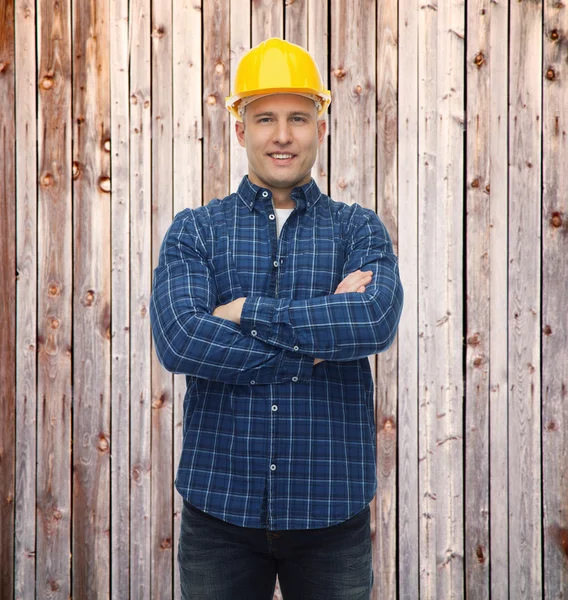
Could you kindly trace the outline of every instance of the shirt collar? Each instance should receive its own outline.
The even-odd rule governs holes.
[[[255,207],[260,208],[266,202],[272,199],[272,195],[269,189],[254,185],[246,175],[238,186],[237,194],[249,209],[251,212]],[[321,192],[314,179],[311,179],[308,183],[294,188],[291,195],[296,204],[297,212],[311,211],[321,196]]]

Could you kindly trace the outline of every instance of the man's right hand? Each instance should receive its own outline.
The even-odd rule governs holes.
[[[337,287],[334,294],[338,294],[352,292],[357,292],[361,293],[365,292],[367,286],[371,282],[373,275],[373,271],[362,271],[358,270],[346,276]]]

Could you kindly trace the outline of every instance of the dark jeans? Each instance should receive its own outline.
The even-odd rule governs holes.
[[[344,523],[328,528],[312,530],[270,531],[263,529],[242,528],[222,521],[201,512],[184,502],[178,553],[180,569],[181,596],[183,600],[272,600],[277,574],[284,600],[369,600],[373,581],[369,507]]]

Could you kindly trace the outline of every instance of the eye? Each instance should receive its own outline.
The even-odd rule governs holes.
[[[259,117],[256,122],[259,123],[268,123],[271,121],[271,117]]]
[[[304,123],[308,120],[304,117],[300,116],[295,116],[290,119],[295,123]]]

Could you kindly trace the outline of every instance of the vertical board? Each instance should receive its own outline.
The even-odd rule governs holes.
[[[173,467],[172,426],[173,378],[160,365],[154,351],[152,357],[151,489],[151,598],[159,600],[172,597],[173,487],[171,476]],[[152,267],[156,268],[161,242],[171,222],[173,209],[172,184],[172,34],[173,28],[171,3],[152,2],[152,214]],[[140,309],[148,320],[147,304]]]
[[[420,115],[419,145],[420,161],[419,183],[420,197],[420,286],[424,292],[420,297],[420,380],[421,434],[420,438],[421,530],[421,598],[448,598],[463,595],[463,532],[462,315],[463,122],[464,118],[463,89],[464,3],[457,1],[436,6],[426,2],[420,2],[420,28],[419,35],[421,76],[419,93]]]
[[[273,37],[284,37],[284,9],[285,3],[277,0],[251,0],[252,8],[251,21],[252,45],[254,46],[267,39]]]
[[[230,7],[230,42],[229,63],[230,67],[229,80],[229,95],[232,93],[236,68],[241,58],[251,47],[251,13],[249,0],[231,0]],[[243,176],[247,173],[248,163],[245,149],[238,143],[235,133],[235,118],[230,115],[227,133],[229,145],[229,161],[230,165],[229,190],[232,192],[236,190]],[[209,201],[205,196],[204,200]]]
[[[152,265],[152,171],[151,40],[151,9],[150,0],[130,0],[129,5],[130,122],[129,127],[130,151],[129,175],[130,181],[130,259],[129,263],[130,291],[129,319],[130,323],[130,587],[131,597],[140,600],[149,600],[151,592],[151,475],[152,358],[151,339],[148,311]],[[167,214],[162,215],[162,228],[170,215],[170,207],[158,207]],[[158,196],[155,201],[159,202],[163,199]]]
[[[73,539],[72,547],[73,595],[77,597],[104,598],[109,596],[110,464],[110,339],[111,335],[110,274],[110,121],[109,82],[109,0],[86,3],[75,0],[73,7],[74,28],[73,33],[73,168],[74,266],[73,339],[74,352],[73,373]]]
[[[418,231],[418,162],[417,158],[418,112],[418,7],[416,0],[400,0],[398,20],[398,64],[399,68],[398,91],[398,203],[399,210],[398,251],[399,263],[405,298],[398,334],[398,454],[397,458],[398,484],[398,573],[405,575],[398,580],[398,595],[403,600],[416,600],[419,596],[418,465]]]
[[[315,0],[308,0],[307,23],[307,48],[315,60],[319,68],[325,88],[330,90],[329,53],[328,41],[329,43],[328,19],[329,7],[328,3]],[[330,134],[330,112],[333,113],[334,108],[333,95],[332,102],[325,117],[328,128],[328,134],[319,149],[317,159],[311,174],[323,193],[329,194],[329,156]]]
[[[295,0],[292,2],[284,2],[284,31],[285,39],[295,44],[297,44],[307,49],[308,47],[308,8],[309,0]],[[320,21],[319,25],[321,29],[322,24]]]
[[[36,549],[36,452],[37,448],[36,425],[37,403],[36,399],[37,313],[37,183],[36,167],[37,135],[35,6],[20,0],[15,5],[15,47],[16,124],[17,258],[16,337],[16,472],[14,551],[15,556],[14,589],[16,598],[33,598],[35,593]]]
[[[490,221],[490,135],[491,119],[489,55],[490,0],[473,0],[469,5],[467,25],[468,34],[466,55],[467,93],[467,122],[465,192],[466,210],[466,295],[467,299],[466,360],[465,451],[465,548],[466,593],[468,597],[489,598],[489,404],[490,304],[486,301],[490,296],[490,248],[489,243]]]
[[[541,141],[542,3],[537,0],[532,2],[515,2],[510,5],[510,29],[518,33],[510,37],[509,190],[509,313],[508,317],[509,363],[509,562],[510,597],[521,600],[540,597],[542,590],[540,468],[541,455],[540,348],[540,295]]]
[[[173,115],[174,122],[173,175],[174,213],[187,208],[200,206],[202,199],[202,80],[201,53],[201,6],[189,0],[174,0],[173,10],[176,15],[173,32]],[[181,452],[183,439],[183,400],[186,388],[185,376],[175,376],[174,381],[174,392],[173,415],[174,421],[173,440],[174,454],[172,480],[174,479]],[[174,551],[173,598],[179,598],[180,593],[177,551],[179,540],[179,528],[183,503],[181,496],[177,491],[174,495]],[[193,33],[188,39],[187,31]]]
[[[333,99],[331,165],[331,196],[336,200],[350,204],[356,202],[372,210],[376,209],[375,179],[376,175],[375,147],[376,143],[376,64],[376,32],[375,3],[368,0],[359,0],[352,2],[337,0],[331,7],[331,90]]]
[[[568,104],[567,100],[568,70],[566,59],[566,45],[568,41],[568,15],[565,7],[549,0],[544,3],[544,31],[543,150],[543,196],[542,219],[543,240],[542,253],[543,266],[542,277],[542,403],[543,467],[544,541],[544,593],[546,598],[561,598],[568,587],[568,572],[566,568],[566,547],[561,544],[560,532],[568,527],[568,404],[568,320],[566,316],[566,296],[568,292],[568,203],[566,196],[568,181],[566,166],[568,159]]]
[[[390,349],[377,357],[376,386],[377,468],[377,491],[375,507],[374,561],[375,584],[373,594],[374,599],[395,599],[397,595],[397,567],[396,563],[397,543],[396,534],[397,512],[396,463],[397,452],[396,435],[398,426],[397,411],[397,346],[396,340]],[[377,145],[376,163],[377,177],[376,185],[377,203],[376,210],[390,233],[395,251],[398,249],[397,188],[397,28],[397,0],[386,0],[377,5],[377,51],[376,55],[377,105],[376,119]]]
[[[16,325],[13,313],[16,296],[16,176],[14,59],[15,55],[14,0],[6,0],[0,6],[0,95],[3,107],[0,113],[0,204],[0,213],[8,226],[0,238],[0,319],[3,325],[0,329],[0,581],[9,589],[13,588],[14,566],[14,543],[15,450],[16,380]]]
[[[507,339],[508,319],[508,241],[507,230],[508,208],[508,131],[508,44],[502,43],[508,36],[508,2],[490,2],[490,46],[488,64],[491,81],[490,183],[488,188],[490,195],[490,256],[490,361],[489,377],[490,387],[490,425],[489,436],[490,458],[489,480],[490,498],[490,554],[491,570],[490,597],[494,600],[509,600],[508,573],[509,552],[508,485],[508,347]]]
[[[111,209],[111,321],[112,325],[111,348],[111,434],[110,463],[111,472],[110,541],[110,597],[114,600],[129,599],[130,585],[130,554],[129,549],[130,511],[130,322],[129,314],[130,268],[129,125],[129,55],[128,0],[110,0],[109,24],[110,36],[109,45],[110,61],[110,113],[111,135],[110,141],[112,184]]]
[[[228,194],[229,178],[229,151],[228,140],[230,120],[228,112],[225,107],[225,99],[229,94],[229,83],[230,69],[229,48],[230,20],[226,17],[229,10],[229,0],[211,0],[203,3],[203,127],[203,200],[206,204],[213,198],[223,198]]]
[[[37,490],[36,595],[37,599],[66,600],[71,596],[71,551],[71,473],[72,329],[72,241],[71,70],[71,43],[70,2],[65,0],[55,4],[46,0],[38,2],[38,82],[39,88],[38,111],[38,179],[38,387]]]

